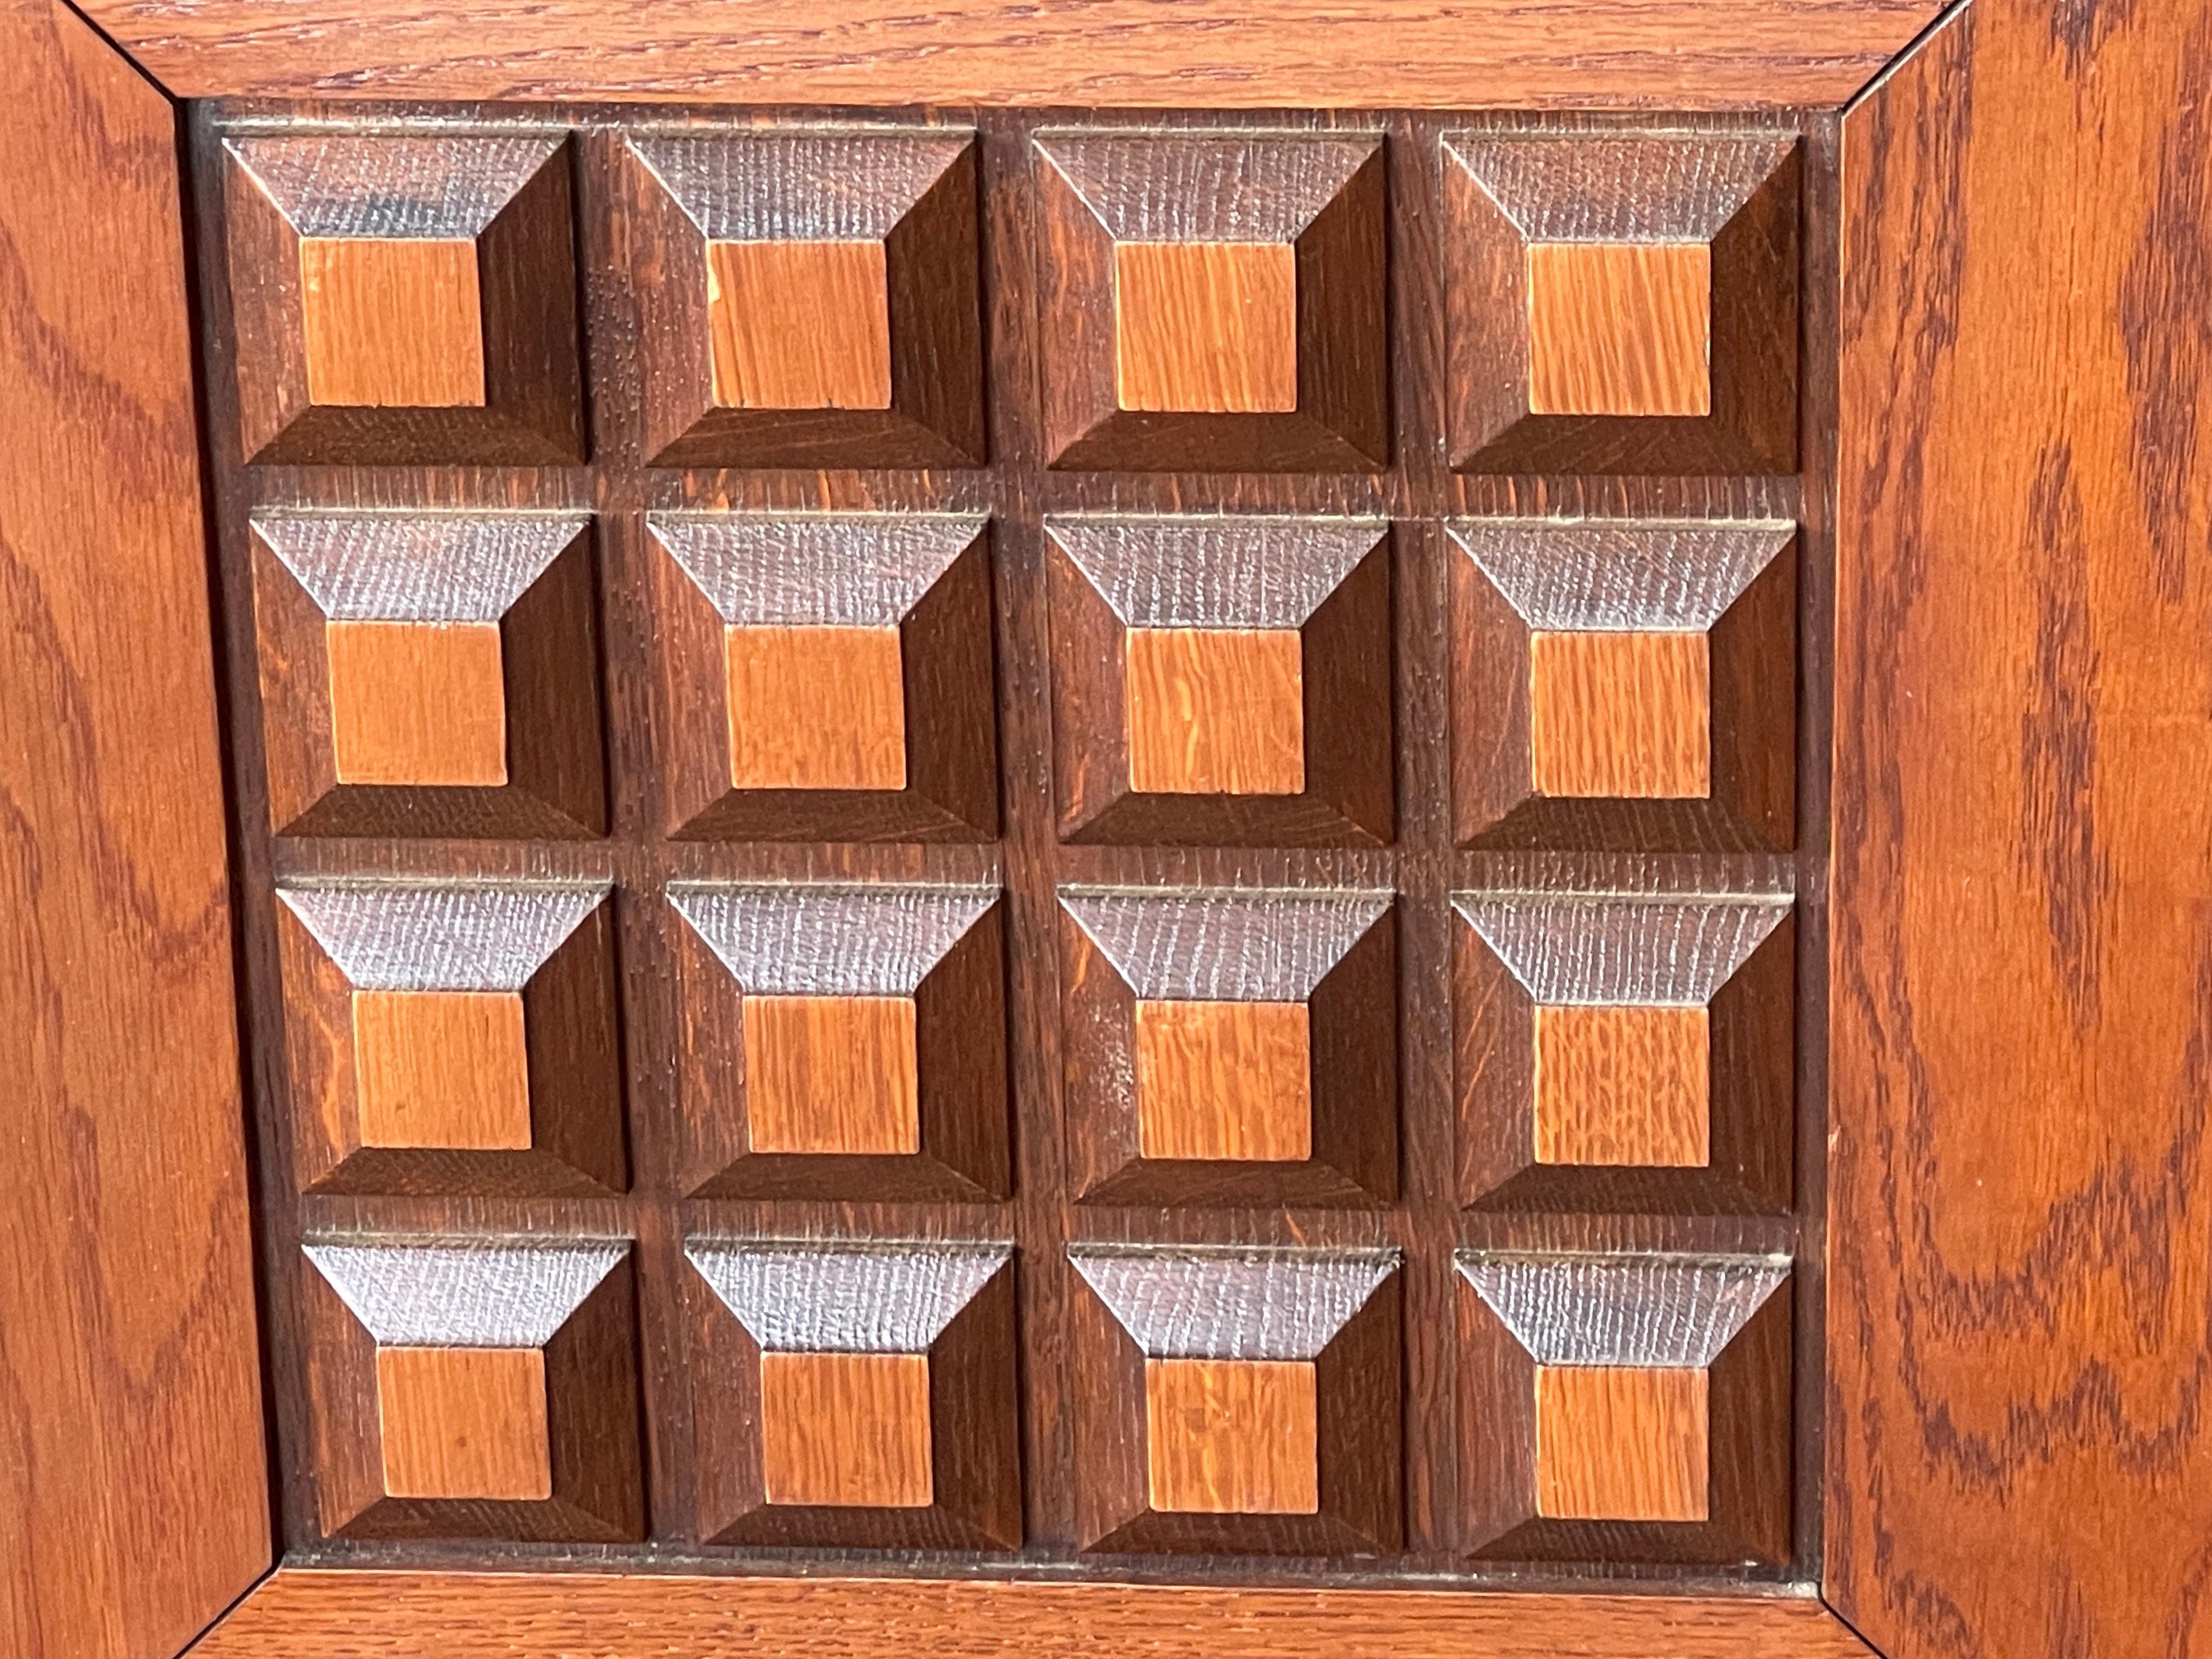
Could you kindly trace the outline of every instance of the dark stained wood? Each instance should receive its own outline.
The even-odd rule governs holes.
[[[2039,1652],[2166,1659],[2212,1649],[2212,1195],[2204,1188],[2208,995],[2206,771],[2212,760],[2206,554],[2212,514],[2203,289],[2212,228],[2212,11],[2199,1],[2082,11],[2008,0],[1974,0],[1845,119],[1832,1066],[1840,1115],[1832,1190],[1826,1594],[1874,1642],[1903,1659]]]
[[[168,1659],[267,1569],[273,1555],[240,1091],[236,996],[175,112],[68,9],[31,0],[0,7],[0,386],[9,434],[0,453],[0,1060],[8,1079],[0,1170],[0,1649],[25,1659]]]

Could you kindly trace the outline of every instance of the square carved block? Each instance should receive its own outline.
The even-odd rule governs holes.
[[[658,465],[784,467],[963,467],[981,464],[987,453],[983,389],[985,369],[978,263],[977,164],[973,135],[938,130],[837,131],[762,130],[739,134],[631,136],[623,200],[638,265],[658,277],[640,289],[647,454]]]
[[[1236,133],[1052,132],[1038,137],[1047,442],[1055,467],[1111,471],[1373,471],[1389,459],[1389,398],[1385,293],[1384,173],[1381,142],[1371,135],[1275,132]]]
[[[1320,1511],[1316,1367],[1307,1361],[1147,1359],[1145,1364],[1147,1502],[1160,1513],[1315,1515]]]
[[[634,1287],[626,1240],[495,1241],[352,1236],[309,1240],[298,1283],[317,1525],[325,1538],[447,1538],[587,1542],[636,1541],[645,1534]]]
[[[1493,890],[1456,894],[1452,970],[1461,1202],[1475,1208],[1781,1212],[1791,1203],[1795,1112],[1795,930],[1787,895],[1604,895]]]
[[[1395,1547],[1401,1534],[1400,1308],[1396,1250],[1223,1249],[1076,1244],[1069,1260],[1086,1288],[1070,1302],[1079,1538],[1085,1550],[1112,1553],[1369,1553]]]
[[[1710,1519],[1709,1373],[1703,1370],[1623,1366],[1539,1364],[1535,1372],[1536,1510],[1544,1519],[1645,1522],[1705,1522]]]
[[[568,141],[561,134],[416,136],[325,133],[228,138],[222,206],[243,455],[248,462],[289,465],[573,465],[585,457]]]
[[[1555,242],[1532,244],[1528,249],[1530,414],[1540,416],[1709,416],[1711,411],[1711,257],[1705,243],[1620,244]]]
[[[1796,842],[1796,527],[1773,521],[1571,521],[1487,519],[1451,522],[1451,763],[1455,839],[1474,848],[1558,848],[1690,851],[1789,850]]]
[[[687,1038],[678,1072],[682,1190],[697,1196],[987,1201],[1011,1192],[1003,909],[997,888],[784,884],[772,885],[671,884],[670,933]]]
[[[1000,828],[992,584],[985,520],[919,514],[895,515],[653,514],[655,605],[667,732],[666,817],[668,833],[684,839],[994,840]]]
[[[1794,136],[1455,133],[1443,141],[1448,450],[1455,468],[1495,472],[1790,473],[1797,468],[1801,155]]]
[[[296,1112],[292,1137],[297,1179],[304,1191],[346,1194],[586,1195],[624,1188],[628,1176],[614,994],[613,931],[602,886],[432,885],[356,882],[282,887],[277,917],[288,1060]]]
[[[573,514],[264,514],[252,520],[255,634],[271,828],[302,836],[581,837],[603,832],[606,821],[605,771],[601,741],[597,600],[587,519]]]
[[[1395,834],[1390,576],[1387,526],[1367,520],[1273,518],[1048,520],[1055,796],[1060,836],[1069,842],[1385,845]]]
[[[1158,893],[1073,887],[1061,889],[1063,1105],[1073,1190],[1086,1202],[1154,1205],[1370,1205],[1395,1197],[1398,1159],[1396,927],[1390,894],[1194,890]]]
[[[1019,1547],[1023,1535],[1010,1246],[950,1243],[759,1243],[693,1238],[686,1250],[696,1273],[686,1284],[698,1541],[714,1544],[978,1549]]]
[[[1790,1266],[1787,1258],[1647,1253],[1610,1256],[1469,1251],[1460,1254],[1458,1394],[1465,1552],[1486,1561],[1645,1560],[1686,1564],[1788,1563],[1791,1551]]]
[[[384,1492],[403,1498],[545,1500],[553,1495],[544,1354],[538,1348],[398,1346],[376,1349],[375,1374]]]

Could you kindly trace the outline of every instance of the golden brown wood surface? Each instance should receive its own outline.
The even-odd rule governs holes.
[[[1256,413],[1296,410],[1298,402],[1295,247],[1288,242],[1258,243],[1139,241],[1118,243],[1113,250],[1116,403],[1121,410]]]
[[[443,1659],[724,1659],[733,1651],[881,1659],[924,1653],[955,1659],[1149,1659],[1191,1650],[1190,1632],[1205,1631],[1205,1651],[1229,1659],[1313,1659],[1404,1652],[1435,1659],[1868,1659],[1869,1650],[1813,1598],[1796,1595],[1541,1595],[928,1581],[284,1570],[275,1575],[195,1650],[200,1659],[410,1659],[433,1650]]]
[[[526,1150],[532,1143],[526,1006],[519,992],[353,992],[351,995],[356,1109],[363,1146]]]
[[[1535,1370],[1537,1511],[1548,1517],[1702,1522],[1710,1516],[1708,1377],[1703,1370],[1620,1366],[1540,1365]]]
[[[309,400],[318,404],[393,407],[483,406],[487,396],[477,249],[471,239],[307,238],[300,243],[306,377]]]
[[[2201,0],[2089,7],[1975,0],[1845,119],[1831,1065],[1837,1131],[1831,1172],[1826,1587],[1832,1601],[1892,1659],[2094,1655],[2099,1659],[2189,1659],[2212,1650],[2212,1191],[2205,1181],[2212,1055],[2212,825],[2203,781],[2212,775],[2212,435],[2206,281],[2212,270],[2212,8]]]
[[[715,402],[726,407],[777,410],[890,409],[893,397],[886,258],[881,240],[814,241],[710,241],[707,250],[709,343]]]
[[[1628,244],[1539,242],[1528,247],[1530,413],[1703,416],[1711,412],[1711,249],[1704,242]]]
[[[1701,1167],[1711,1163],[1711,1019],[1708,1007],[1574,1005],[1534,1009],[1534,1121],[1536,1159],[1540,1164]]]
[[[762,1482],[768,1504],[781,1505],[921,1508],[933,1503],[929,1358],[915,1353],[801,1353],[771,1352],[761,1356]]]
[[[331,621],[324,630],[330,681],[331,742],[336,779],[340,784],[498,787],[509,781],[501,631],[495,623],[470,623],[428,627],[407,622]]]
[[[384,1492],[396,1498],[546,1499],[552,1489],[544,1354],[532,1348],[384,1347],[375,1352],[375,1370]]]
[[[1549,796],[1632,799],[1703,799],[1711,794],[1712,741],[1710,644],[1706,635],[1685,632],[1536,632],[1530,636],[1530,779],[1537,793]]]
[[[167,104],[76,18],[38,0],[6,0],[0,22],[0,1071],[7,1078],[0,1201],[0,1650],[21,1659],[167,1659],[267,1568],[270,1541],[238,1072],[230,923],[174,117]]]
[[[1145,1380],[1149,1503],[1157,1510],[1187,1513],[1313,1514],[1319,1510],[1316,1370],[1310,1362],[1171,1358],[1146,1360]]]
[[[1140,0],[1040,7],[1012,0],[947,0],[913,8],[885,0],[775,0],[736,9],[707,0],[668,0],[644,8],[620,0],[496,0],[467,6],[428,0],[95,0],[87,14],[176,95],[357,95],[370,83],[380,97],[520,98],[590,95],[885,105],[933,102],[1257,108],[1282,106],[1761,107],[1834,106],[1852,94],[1938,12],[1938,0],[1606,0],[1561,11],[1516,1],[1292,0],[1262,7],[1244,0],[1196,0],[1170,8]]]
[[[921,1148],[916,1003],[911,996],[750,996],[744,998],[742,1008],[749,1143],[756,1152],[913,1154]]]

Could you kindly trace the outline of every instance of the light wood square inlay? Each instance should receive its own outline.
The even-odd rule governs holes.
[[[1121,242],[1113,248],[1117,406],[1138,411],[1230,413],[1287,412],[1297,408],[1297,256],[1288,243]]]
[[[300,243],[307,381],[310,404],[324,406],[443,408],[483,406],[488,402],[477,246],[468,239],[307,239]]]
[[[1537,1506],[1540,1516],[1565,1519],[1698,1522],[1709,1518],[1708,1375],[1704,1370],[1539,1365],[1536,1370]]]
[[[349,620],[330,622],[325,628],[332,747],[337,780],[344,784],[432,787],[497,787],[508,781],[502,640],[496,623],[440,623]]]
[[[1302,1162],[1312,1155],[1309,1008],[1303,1003],[1141,1000],[1136,1006],[1134,1021],[1139,1153],[1145,1158]]]
[[[763,1462],[766,1500],[772,1504],[915,1508],[929,1506],[934,1493],[928,1357],[920,1354],[769,1352],[761,1355]]]
[[[1529,339],[1529,409],[1535,415],[1706,416],[1711,414],[1711,255],[1708,244],[1536,243],[1528,247],[1527,264]]]
[[[1705,799],[1711,793],[1711,668],[1708,635],[1685,632],[1620,633],[1539,631],[1530,639],[1530,731],[1532,782],[1538,793],[1555,797],[1630,799]]]
[[[1547,1164],[1704,1167],[1710,1164],[1710,1013],[1705,1006],[1540,1006],[1534,1012],[1534,1131],[1536,1159]]]
[[[1171,1358],[1146,1360],[1146,1385],[1149,1501],[1154,1510],[1240,1514],[1311,1514],[1319,1512],[1316,1377],[1311,1363]]]
[[[879,996],[748,996],[742,1004],[745,1102],[750,1146],[755,1152],[913,1155],[920,1152],[916,1007],[911,998]]]
[[[714,398],[721,407],[778,410],[885,410],[892,405],[892,383],[886,250],[880,240],[710,242],[708,248],[709,321]]]
[[[384,1347],[375,1353],[384,1490],[392,1497],[459,1499],[544,1500],[551,1496],[550,1449],[544,1352],[528,1348]]]
[[[1303,641],[1291,629],[1131,629],[1124,637],[1127,741],[1131,787],[1139,793],[1294,796],[1305,789]]]
[[[901,636],[896,626],[742,627],[726,629],[732,780],[737,788],[897,790],[907,787],[906,715]]]
[[[362,1146],[480,1150],[523,1150],[533,1144],[523,999],[516,993],[356,991],[352,998],[358,1132]]]

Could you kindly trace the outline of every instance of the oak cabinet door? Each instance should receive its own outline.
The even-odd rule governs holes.
[[[2062,25],[2027,0],[1592,21],[1626,57],[1475,44],[1440,80],[1430,21],[1215,8],[1172,74],[1141,7],[1066,46],[998,33],[958,5],[856,79],[766,38],[735,51],[681,9],[585,38],[533,16],[491,67],[337,0],[283,49],[93,9],[180,100],[173,114],[71,16],[8,25],[154,157],[103,204],[46,106],[23,125],[76,178],[0,191],[0,228],[105,227],[8,319],[6,370],[106,447],[0,477],[46,504],[17,567],[69,606],[19,677],[34,730],[86,734],[33,763],[25,845],[61,861],[10,1006],[42,1042],[78,1029],[55,1010],[109,986],[99,1088],[180,1101],[175,1174],[106,1171],[54,1307],[98,1302],[87,1262],[134,1249],[193,1381],[46,1311],[52,1355],[16,1363],[98,1445],[119,1382],[64,1384],[71,1352],[178,1413],[155,1468],[25,1487],[32,1531],[119,1562],[139,1530],[211,1509],[208,1530],[150,1589],[23,1568],[21,1646],[230,1658],[447,1652],[2197,1653],[2204,1211],[2196,1191],[2204,160],[2174,9]],[[37,1076],[27,1169],[69,1166],[70,1051]],[[88,273],[156,275],[159,327],[118,353],[111,295]],[[2161,1507],[2181,1525],[2124,1554],[2080,1516]],[[98,389],[119,373],[167,424],[133,426]],[[18,314],[78,343],[57,376]]]

